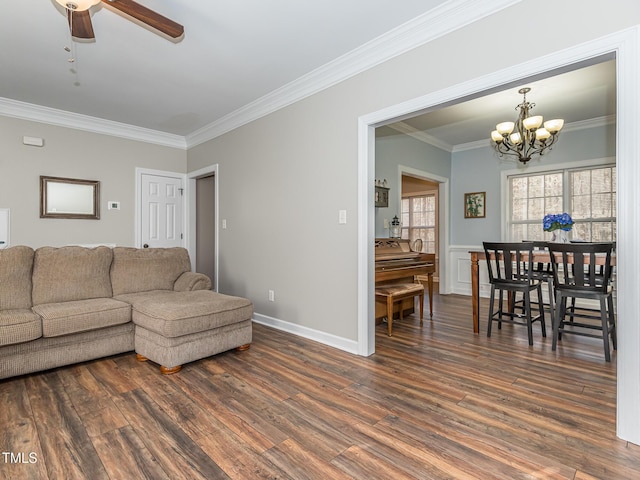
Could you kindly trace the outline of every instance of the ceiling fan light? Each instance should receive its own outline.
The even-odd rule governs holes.
[[[61,5],[65,8],[69,10],[78,11],[84,11],[99,3],[102,0],[56,0],[57,3]]]
[[[515,125],[514,122],[503,122],[498,124],[497,123],[496,128],[497,132],[504,136],[510,134],[513,130]]]
[[[543,121],[543,116],[530,116],[532,117],[525,118],[523,121],[523,125],[525,129],[530,130],[531,130],[535,129],[541,126]]]
[[[497,130],[493,130],[491,133],[491,139],[497,143],[501,143],[502,142],[504,138]]]
[[[552,120],[545,121],[544,126],[548,131],[552,133],[556,133],[561,130],[564,124],[564,120],[562,119],[552,119]]]

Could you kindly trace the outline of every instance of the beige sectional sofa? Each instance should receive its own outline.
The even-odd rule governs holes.
[[[139,360],[150,360],[160,364],[162,373],[175,373],[183,364],[235,348],[244,349],[251,343],[253,306],[248,299],[211,292],[211,280],[205,275],[191,271],[188,253],[184,248],[140,249],[121,247],[42,247],[35,250],[26,246],[16,246],[0,251],[0,379],[136,350]]]

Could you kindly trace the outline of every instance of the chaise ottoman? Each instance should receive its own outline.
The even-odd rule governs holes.
[[[118,298],[132,304],[132,319],[135,326],[134,342],[138,360],[143,361],[150,360],[160,365],[160,369],[163,374],[170,374],[179,371],[184,364],[235,348],[242,350],[248,349],[252,340],[252,325],[253,305],[251,301],[245,298],[226,295],[207,290],[195,291],[154,291],[120,296]]]

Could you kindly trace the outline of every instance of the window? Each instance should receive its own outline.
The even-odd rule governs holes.
[[[422,239],[423,245],[422,252],[427,253],[436,253],[437,248],[436,241],[437,236],[436,229],[437,203],[435,194],[420,195],[404,197],[402,199],[401,211],[402,239],[409,239],[410,243],[418,239]]]
[[[542,220],[545,214],[567,212],[572,216],[574,223],[572,238],[587,241],[616,241],[616,166],[600,166],[587,168],[557,170],[524,175],[508,176],[508,185],[511,209],[509,213],[508,236],[512,241],[527,240],[550,240],[550,234],[543,231]]]

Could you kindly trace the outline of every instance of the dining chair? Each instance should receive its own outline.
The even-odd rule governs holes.
[[[533,280],[536,280],[546,284],[548,289],[548,301],[550,317],[553,315],[553,306],[555,295],[553,284],[553,274],[550,260],[547,262],[532,262],[532,276]],[[531,242],[534,246],[534,251],[547,250],[547,241],[535,241],[523,240],[523,242]],[[523,300],[515,303],[521,308],[523,308]],[[525,270],[528,265],[524,265]]]
[[[611,261],[613,245],[610,241],[603,243],[570,243],[566,244],[548,243],[552,265],[556,295],[553,322],[553,334],[552,351],[556,350],[557,342],[562,340],[563,333],[603,339],[605,361],[611,362],[609,337],[614,350],[617,348],[615,315],[613,300],[613,289],[610,282],[612,270]],[[592,315],[593,308],[567,308],[567,299],[590,299],[599,301],[599,315]],[[591,333],[596,330],[601,333]],[[569,322],[565,319],[569,315]]]
[[[541,281],[533,278],[532,254],[534,247],[534,242],[483,242],[491,287],[487,336],[490,337],[493,322],[498,322],[498,329],[501,329],[503,322],[527,326],[528,340],[529,345],[533,345],[533,323],[539,321],[541,325],[542,336],[546,338],[546,329],[541,285]],[[523,313],[515,313],[515,293],[523,293]],[[538,314],[534,316],[532,312],[531,297],[531,291],[536,291],[538,297],[537,308]],[[508,305],[506,311],[504,304],[504,292],[508,293]],[[496,290],[499,296],[497,311],[495,307]]]
[[[573,322],[573,315],[570,313],[574,313],[576,309],[576,299],[574,296],[571,300],[570,306],[567,307],[567,314],[571,316],[569,316],[569,323]],[[596,281],[601,282],[603,281],[604,271],[604,265],[599,265],[596,269]],[[572,239],[570,243],[590,243],[583,240]],[[613,286],[614,280],[614,271],[612,267],[612,271],[609,280],[609,281]],[[582,307],[581,310],[584,311],[599,311],[592,308],[588,308]],[[612,242],[612,255],[616,250],[616,242]]]

